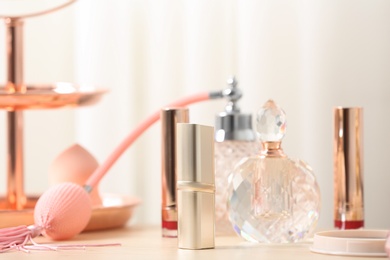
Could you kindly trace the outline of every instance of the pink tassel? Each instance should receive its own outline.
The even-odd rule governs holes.
[[[15,248],[20,249],[22,250],[23,248],[26,244],[28,242],[33,238],[37,236],[41,233],[42,228],[35,226],[27,226],[23,226],[13,227],[0,229],[0,252],[4,252]]]
[[[87,247],[94,247],[117,246],[122,245],[118,243],[104,244],[59,244],[55,245],[47,244],[38,244],[32,239],[40,235],[43,229],[38,226],[30,225],[32,226],[22,226],[7,228],[0,229],[0,254],[12,250],[17,250],[29,253],[29,250],[65,250],[84,249]],[[31,243],[32,245],[27,244]]]

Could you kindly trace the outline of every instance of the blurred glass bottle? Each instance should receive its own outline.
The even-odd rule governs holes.
[[[255,156],[251,156],[241,161],[232,174],[229,184],[228,200],[229,216],[235,231],[246,240],[254,242],[279,243],[288,243],[301,241],[310,236],[316,227],[320,212],[320,191],[314,174],[311,168],[303,161],[290,159],[282,150],[281,143],[286,131],[286,118],[283,110],[270,99],[257,114],[257,133],[262,144],[262,151]]]
[[[251,155],[253,155],[259,151],[259,145],[257,141],[255,133],[252,128],[252,118],[251,114],[247,114],[241,113],[240,109],[237,104],[238,100],[242,97],[242,92],[238,89],[236,79],[232,77],[227,80],[228,87],[222,94],[228,101],[224,111],[220,113],[216,116],[215,127],[215,165],[216,171],[215,176],[216,194],[215,192],[216,206],[216,235],[221,235],[234,234],[234,230],[228,218],[227,205],[227,197],[228,179],[229,175],[240,160]]]

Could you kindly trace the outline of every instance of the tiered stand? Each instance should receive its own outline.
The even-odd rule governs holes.
[[[26,220],[26,215],[32,215],[32,210],[36,202],[37,198],[27,196],[24,191],[24,169],[23,146],[23,111],[29,109],[51,109],[71,106],[76,107],[87,105],[91,105],[97,102],[106,91],[61,82],[47,85],[29,85],[24,82],[23,71],[23,31],[24,19],[53,12],[73,3],[75,1],[70,1],[66,3],[51,9],[32,14],[16,16],[0,16],[5,21],[6,33],[6,54],[7,64],[6,81],[5,85],[0,86],[0,109],[6,110],[7,130],[6,154],[7,158],[7,184],[6,195],[0,201],[0,227],[17,224]]]

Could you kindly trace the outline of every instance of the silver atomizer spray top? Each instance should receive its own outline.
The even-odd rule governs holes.
[[[215,140],[218,142],[222,142],[228,140],[247,141],[251,141],[255,140],[255,136],[254,132],[252,128],[252,118],[251,114],[246,114],[242,113],[237,103],[242,96],[241,90],[237,86],[237,81],[234,76],[227,80],[228,87],[223,90],[222,94],[228,101],[224,111],[218,114],[217,115],[215,121]]]

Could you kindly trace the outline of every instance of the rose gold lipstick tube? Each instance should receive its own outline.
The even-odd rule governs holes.
[[[185,123],[189,122],[189,112],[187,108],[163,108],[161,112],[162,140],[162,163],[161,167],[162,177],[162,235],[165,237],[177,237],[177,221],[176,198],[176,128],[176,124],[180,122]]]
[[[203,126],[195,124],[185,124],[179,123],[177,126],[177,187],[178,233],[178,247],[184,249],[205,249],[214,247],[215,223],[215,194],[214,153],[214,128],[209,126]]]
[[[345,229],[355,229],[364,227],[364,208],[363,185],[363,109],[358,107],[348,108],[338,107],[334,109],[334,220],[336,228]]]

